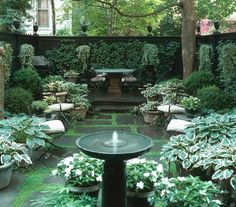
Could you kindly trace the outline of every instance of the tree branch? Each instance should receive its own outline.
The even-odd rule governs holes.
[[[122,11],[117,7],[115,6],[117,3],[117,1],[116,0],[112,3],[101,0],[95,0],[99,3],[104,4],[115,10],[119,15],[126,17],[134,17],[132,18],[137,17],[135,18],[143,17],[152,16],[157,14],[171,7],[180,6],[181,8],[182,4],[181,2],[173,2],[167,5],[164,5],[158,8],[154,11],[149,13],[143,14],[129,14]]]

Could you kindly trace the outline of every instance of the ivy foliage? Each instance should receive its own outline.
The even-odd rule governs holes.
[[[219,63],[218,68],[220,72],[220,80],[224,87],[226,91],[233,95],[235,98],[236,96],[236,44],[234,43],[223,43],[225,44],[220,44],[217,49],[218,49],[219,53]]]
[[[95,44],[91,44],[91,52],[90,63],[96,65],[111,68],[134,68],[138,69],[141,67],[142,51],[141,53],[143,46],[145,44],[139,41],[119,42],[113,43],[107,43],[103,41],[102,41]]]
[[[214,54],[213,49],[214,48],[210,45],[206,44],[201,44],[200,46],[198,56],[199,54],[199,70],[203,70],[212,71],[213,61]]]
[[[5,49],[5,53],[3,57],[3,60],[5,72],[5,86],[8,86],[9,84],[9,82],[11,74],[12,64],[13,54],[13,50],[11,44],[9,44],[5,42],[1,41],[0,44],[1,47],[2,45]]]
[[[79,72],[79,74],[82,69],[82,66],[77,57],[77,53],[76,48],[79,47],[75,44],[63,44],[60,46],[46,51],[45,54],[46,57],[49,61],[53,65],[55,73],[63,75],[66,71],[73,70]]]

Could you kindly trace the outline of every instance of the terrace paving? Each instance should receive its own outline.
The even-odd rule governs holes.
[[[86,120],[74,122],[72,127],[62,136],[56,139],[54,143],[60,146],[60,148],[52,148],[43,156],[39,159],[35,160],[33,165],[26,168],[21,168],[13,171],[12,179],[8,187],[0,191],[0,207],[31,207],[31,200],[38,198],[42,195],[41,191],[49,189],[53,185],[57,185],[64,186],[64,180],[58,177],[53,177],[50,173],[56,166],[58,161],[62,158],[77,152],[79,151],[75,144],[76,139],[85,134],[100,131],[109,131],[114,130],[118,131],[122,130],[140,133],[148,136],[152,138],[154,142],[154,146],[149,152],[144,155],[146,158],[158,160],[161,147],[164,144],[168,141],[169,137],[163,128],[159,128],[145,124],[141,115],[133,115],[130,113],[99,113],[86,116]],[[44,151],[41,150],[36,152],[33,159],[40,156]]]

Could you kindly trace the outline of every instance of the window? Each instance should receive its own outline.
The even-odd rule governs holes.
[[[38,0],[38,22],[39,26],[44,27],[48,27],[49,25],[49,9],[48,0]]]

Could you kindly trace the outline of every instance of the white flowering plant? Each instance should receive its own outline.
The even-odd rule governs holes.
[[[190,176],[188,177],[166,178],[162,178],[160,182],[155,185],[155,195],[149,198],[149,202],[152,203],[158,204],[158,206],[167,207],[187,206],[196,207],[202,206],[211,207],[220,207],[223,203],[218,199],[221,193],[222,193],[216,185],[211,181],[205,182],[207,181],[202,181],[197,177]]]
[[[160,181],[164,174],[163,165],[153,160],[147,160],[143,158],[136,158],[127,161],[127,171],[126,169],[127,175],[127,188],[129,191],[142,193],[143,192],[150,192],[150,191],[154,190],[156,183]]]
[[[184,97],[181,102],[181,103],[187,112],[194,113],[198,112],[200,110],[201,106],[201,100],[199,98],[191,96],[187,97]]]
[[[55,177],[57,175],[62,177],[66,180],[66,184],[71,186],[84,187],[92,186],[97,184],[101,182],[102,180],[103,161],[101,160],[90,157],[82,153],[76,153],[71,156],[67,157],[63,159],[57,164],[57,168],[52,171],[52,173]]]

